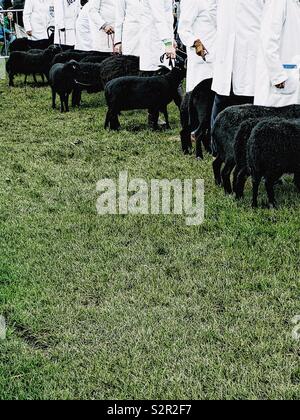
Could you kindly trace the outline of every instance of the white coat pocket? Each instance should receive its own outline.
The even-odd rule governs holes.
[[[285,87],[282,89],[276,88],[278,87],[273,87],[273,93],[275,93],[281,95],[292,95],[296,93],[298,91],[300,82],[299,77],[299,69],[295,69],[297,70],[289,70],[289,77],[285,83]]]

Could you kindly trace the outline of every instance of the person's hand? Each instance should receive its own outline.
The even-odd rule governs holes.
[[[104,27],[104,31],[105,31],[107,35],[112,35],[114,32],[114,28],[110,25],[108,25]]]
[[[117,54],[122,54],[122,43],[117,43],[119,44],[116,44],[114,48],[114,52]]]
[[[194,47],[198,56],[202,57],[203,60],[206,61],[206,56],[208,53],[207,49],[205,47],[201,41],[200,39],[199,39],[194,42]]]
[[[175,59],[176,57],[176,48],[172,45],[168,46],[166,46],[165,53],[166,53],[166,57],[169,59]]]
[[[62,32],[66,32],[66,30],[67,29],[63,28],[59,30]]]
[[[281,83],[275,86],[276,88],[281,90],[285,88],[286,84],[286,82],[282,82],[284,83]]]
[[[32,37],[32,31],[28,31],[26,32],[29,37]]]

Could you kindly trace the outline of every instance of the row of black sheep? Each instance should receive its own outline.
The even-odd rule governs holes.
[[[296,187],[300,192],[300,105],[295,105],[279,108],[248,105],[229,107],[219,115],[211,133],[211,117],[214,100],[214,94],[211,90],[212,80],[206,80],[198,85],[193,92],[186,95],[181,108],[181,123],[182,127],[181,136],[182,149],[185,154],[190,154],[192,147],[191,134],[194,133],[196,144],[196,158],[203,158],[202,143],[208,152],[214,154],[213,171],[216,184],[223,187],[226,194],[234,193],[237,199],[243,198],[245,185],[248,178],[252,177],[253,191],[253,197],[252,204],[254,208],[258,206],[258,192],[261,181],[264,177],[270,207],[276,207],[274,188],[284,174],[294,174],[294,180]],[[233,172],[233,183],[230,181]]]
[[[191,135],[193,131],[196,139],[196,156],[203,159],[202,142],[208,152],[214,153],[215,158],[213,167],[216,184],[223,186],[226,193],[230,194],[234,192],[237,198],[243,197],[245,182],[250,175],[253,181],[253,206],[257,207],[258,187],[264,177],[270,205],[275,206],[274,186],[284,173],[295,173],[295,184],[300,190],[300,106],[293,106],[282,108],[268,108],[249,105],[227,108],[217,119],[212,134],[210,130],[211,116],[214,99],[214,94],[211,90],[212,80],[206,80],[198,85],[192,93],[187,94],[181,106],[181,120],[182,126],[181,137],[183,153],[188,154],[192,149]],[[172,100],[180,107],[178,87],[186,74],[181,64],[170,72],[163,69],[154,77],[139,77],[139,61],[136,57],[116,56],[108,57],[102,53],[71,51],[61,52],[58,47],[50,46],[44,51],[13,52],[6,66],[11,79],[16,74],[44,74],[49,81],[52,89],[53,107],[55,107],[55,95],[59,94],[61,101],[61,111],[68,111],[69,94],[73,93],[72,106],[80,106],[81,91],[98,92],[104,90],[108,107],[105,127],[115,130],[120,128],[118,116],[122,110],[141,109],[148,109],[151,114],[155,116],[156,128],[159,112],[163,113],[169,127],[167,107]],[[233,186],[230,178],[234,169]]]
[[[230,195],[233,191],[238,199],[243,197],[246,180],[251,176],[253,187],[253,207],[258,207],[258,195],[260,182],[264,179],[270,207],[276,207],[274,188],[284,174],[294,174],[294,180],[297,188],[300,192],[300,105],[293,105],[280,108],[246,105],[229,108],[218,116],[212,134],[212,144],[215,156],[213,167],[215,180],[218,185],[223,185],[225,192]],[[231,175],[234,170],[232,185]]]

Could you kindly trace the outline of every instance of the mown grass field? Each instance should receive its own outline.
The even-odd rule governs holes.
[[[300,199],[290,178],[278,189],[279,211],[262,209],[255,211],[250,208],[250,184],[244,201],[237,203],[214,185],[209,155],[202,163],[180,153],[178,111],[172,106],[172,130],[158,134],[148,131],[145,113],[130,113],[122,116],[123,131],[111,134],[103,129],[105,111],[103,95],[84,96],[84,107],[65,115],[50,110],[50,92],[47,88],[19,87],[12,89],[0,82],[0,313],[8,322],[7,339],[0,342],[0,399],[285,399],[298,399],[300,395],[300,342],[293,340],[291,319],[299,313],[299,213]],[[149,179],[155,178],[205,178],[206,219],[202,226],[186,227],[183,216],[98,216],[96,212],[96,182],[103,178],[115,178],[126,169],[131,177]]]

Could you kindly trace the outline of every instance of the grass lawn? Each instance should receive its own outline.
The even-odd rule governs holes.
[[[19,87],[12,89],[0,82],[0,313],[8,322],[7,339],[0,341],[0,399],[7,399],[278,399],[299,399],[300,393],[299,342],[293,340],[291,319],[299,313],[299,197],[290,177],[277,191],[280,207],[278,211],[263,209],[253,211],[250,207],[251,188],[248,183],[245,200],[238,204],[214,185],[209,155],[202,163],[180,153],[178,111],[172,105],[171,120],[173,130],[157,134],[147,130],[145,113],[129,113],[121,117],[123,131],[110,133],[103,130],[105,110],[103,95],[84,95],[84,107],[67,115],[50,110],[51,94],[47,88]],[[205,178],[206,219],[202,226],[186,227],[184,216],[98,216],[96,212],[96,182],[103,178],[115,178],[126,169],[131,177],[149,179],[155,178]]]

